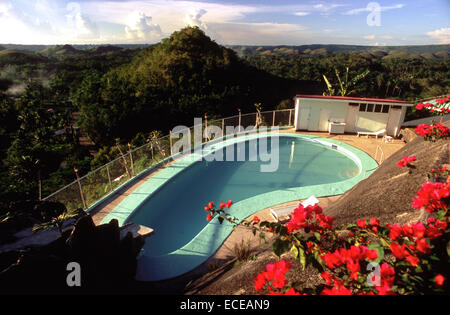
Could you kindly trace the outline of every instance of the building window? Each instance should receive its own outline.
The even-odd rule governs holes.
[[[360,112],[364,112],[366,109],[366,104],[361,104],[358,106],[360,106],[359,110]]]
[[[388,113],[389,111],[389,107],[391,106],[387,105],[383,105],[382,112],[384,113]]]
[[[367,104],[367,110],[365,111],[369,112],[373,112],[374,106],[374,104]]]
[[[396,109],[400,109],[403,107],[399,106],[391,106],[391,108]]]
[[[382,105],[378,104],[377,105],[376,103],[374,112],[378,112],[377,113],[381,112],[382,108]]]

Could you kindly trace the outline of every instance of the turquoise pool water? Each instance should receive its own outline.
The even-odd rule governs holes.
[[[217,204],[221,201],[231,200],[235,203],[263,194],[275,191],[287,191],[294,188],[334,183],[344,181],[360,174],[360,169],[356,162],[347,155],[326,145],[303,140],[301,137],[283,136],[279,138],[279,166],[275,172],[260,172],[260,166],[269,162],[249,161],[249,142],[245,141],[245,161],[237,161],[238,144],[234,143],[234,161],[215,161],[209,162],[202,160],[194,163],[170,179],[148,198],[128,217],[127,221],[155,228],[155,234],[148,239],[144,247],[144,254],[148,257],[163,256],[180,249],[197,236],[208,223],[204,207],[210,200]],[[267,137],[269,152],[271,147],[271,137]]]

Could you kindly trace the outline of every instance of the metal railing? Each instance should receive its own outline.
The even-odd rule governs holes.
[[[63,203],[69,211],[81,208],[85,210],[133,178],[137,177],[150,167],[159,164],[163,165],[169,162],[168,158],[172,156],[172,132],[171,134],[152,140],[142,146],[130,151],[110,162],[96,169],[79,178],[76,170],[77,179],[71,183],[42,199],[42,200],[55,201]],[[201,134],[202,144],[219,137],[225,136],[226,131],[226,127],[233,127],[235,131],[243,131],[248,127],[256,125],[257,119],[260,126],[275,127],[273,126],[285,127],[294,125],[294,109],[267,111],[260,113],[260,119],[258,119],[258,113],[242,114],[240,111],[238,115],[211,121],[204,119],[202,123]],[[205,132],[207,126],[216,126],[222,129],[222,133],[212,138],[207,136]],[[188,127],[191,138],[191,145],[195,143],[194,138],[199,126]]]
[[[379,151],[380,153],[380,160],[377,162],[380,164],[383,162],[384,158],[384,153],[381,147],[382,146],[377,145],[376,151],[375,154],[375,160],[377,160],[378,154]]]

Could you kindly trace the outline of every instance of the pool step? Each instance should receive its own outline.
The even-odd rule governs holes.
[[[129,223],[124,225],[120,228],[120,239],[122,239],[126,236],[128,232],[131,232],[133,237],[134,238],[140,235],[140,236],[147,237],[153,234],[154,234],[154,229],[141,225],[133,223]]]

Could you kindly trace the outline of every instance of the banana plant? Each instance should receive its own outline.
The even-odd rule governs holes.
[[[343,78],[341,80],[341,76],[339,70],[335,67],[335,73],[339,84],[337,89],[331,84],[325,75],[323,75],[328,91],[323,94],[331,96],[334,95],[347,96],[353,92],[352,88],[361,80],[368,75],[370,71],[368,69],[362,73],[357,75],[349,81],[349,67],[346,67],[346,71]]]

